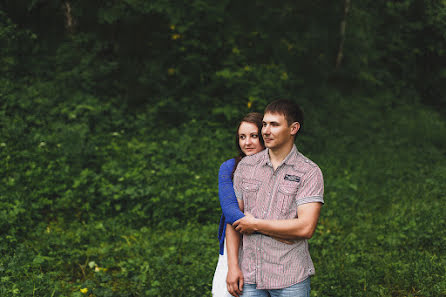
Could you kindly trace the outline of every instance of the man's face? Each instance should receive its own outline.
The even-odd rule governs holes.
[[[286,119],[284,115],[275,113],[265,113],[263,119],[263,124],[262,133],[264,141],[266,147],[273,150],[282,148],[284,146],[294,142],[294,135],[297,133],[299,124],[296,122],[289,126]]]

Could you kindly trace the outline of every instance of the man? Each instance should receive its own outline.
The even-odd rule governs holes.
[[[229,292],[235,296],[239,296],[243,289],[243,297],[252,296],[310,296],[310,277],[315,273],[308,246],[308,239],[312,237],[316,227],[323,201],[324,190],[322,173],[318,166],[298,152],[294,142],[297,133],[303,124],[303,115],[297,104],[287,100],[276,100],[267,106],[264,113],[262,133],[267,149],[252,156],[245,157],[239,164],[234,175],[234,187],[240,207],[246,216],[234,223],[235,230],[243,234],[242,246],[240,250],[240,263],[238,263],[238,254],[236,248],[239,239],[233,229],[229,231],[228,244],[228,263],[229,269],[227,281]],[[293,240],[287,243],[276,239]]]

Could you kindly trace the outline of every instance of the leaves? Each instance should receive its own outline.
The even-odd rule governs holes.
[[[78,21],[77,33],[66,35],[58,1],[7,1],[0,6],[0,210],[0,296],[208,296],[218,255],[217,228],[220,212],[217,196],[217,173],[219,165],[236,154],[233,139],[237,120],[249,111],[262,111],[269,101],[278,97],[295,99],[304,107],[306,118],[305,128],[299,132],[298,148],[322,167],[325,179],[325,206],[310,249],[318,273],[312,279],[313,296],[443,296],[445,291],[445,221],[443,213],[445,186],[445,123],[441,108],[436,111],[420,103],[425,102],[441,107],[444,94],[444,3],[440,1],[358,2],[353,6],[346,35],[345,59],[339,72],[334,69],[342,2],[321,3],[317,1],[272,3],[259,1],[251,3],[191,1],[187,2],[127,0],[102,2],[73,2],[73,15]]]

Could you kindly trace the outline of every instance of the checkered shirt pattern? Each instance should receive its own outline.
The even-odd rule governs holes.
[[[292,150],[280,165],[274,170],[269,157],[268,149],[254,155],[243,158],[239,164],[234,175],[234,189],[238,199],[243,200],[244,210],[250,213],[256,218],[272,220],[277,220],[297,218],[297,209],[300,205],[313,202],[324,203],[323,197],[324,189],[322,172],[316,164],[304,156],[293,146]],[[304,280],[315,273],[314,265],[310,256],[308,243],[306,239],[297,240],[294,244],[283,243],[263,234],[252,234],[244,235],[240,249],[240,264],[244,277],[245,283],[256,284],[258,289],[276,289],[288,287]]]

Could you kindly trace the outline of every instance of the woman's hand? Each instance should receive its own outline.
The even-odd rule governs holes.
[[[227,280],[226,278],[227,288],[228,292],[233,296],[239,297],[242,293],[244,282],[243,274],[238,265],[233,266],[235,267],[228,267]]]
[[[245,212],[245,217],[242,218],[234,222],[233,225],[234,226],[236,231],[240,232],[242,234],[251,234],[257,231],[258,231],[256,226],[258,219],[257,219],[251,214],[247,212]]]

